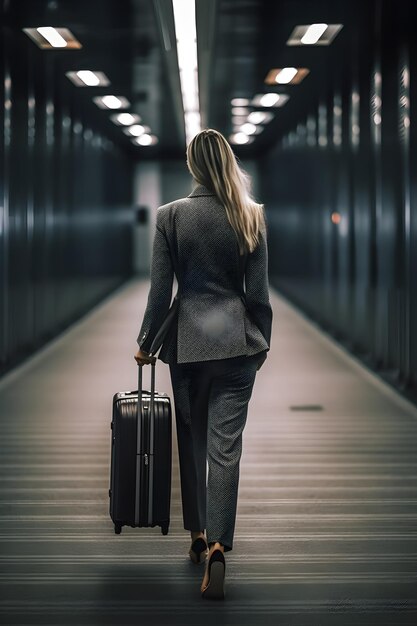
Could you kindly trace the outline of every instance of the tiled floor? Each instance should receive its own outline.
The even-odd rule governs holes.
[[[268,359],[258,374],[245,430],[234,550],[226,555],[226,599],[220,603],[201,599],[199,590],[204,568],[190,563],[187,553],[191,541],[182,524],[176,435],[174,419],[172,503],[170,533],[163,537],[159,528],[124,528],[121,535],[115,535],[109,512],[110,427],[112,396],[117,391],[137,388],[136,338],[144,310],[149,284],[147,280],[133,280],[35,357],[0,381],[1,445],[1,581],[0,618],[4,625],[54,624],[62,626],[151,624],[156,625],[295,625],[299,626],[417,624],[417,409],[377,379],[321,333],[275,293],[270,293],[274,311],[274,330]],[[156,387],[172,396],[168,366],[158,361]],[[145,368],[145,385],[148,389],[150,369]]]

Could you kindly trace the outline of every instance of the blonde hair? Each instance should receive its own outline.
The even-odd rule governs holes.
[[[264,209],[264,205],[256,203],[251,194],[251,183],[249,175],[239,166],[238,160],[228,142],[222,134],[216,130],[208,128],[203,130],[194,136],[187,146],[187,165],[189,170],[196,182],[203,185],[215,193],[225,208],[228,219],[237,236],[240,254],[253,251],[259,242],[259,231],[266,228]]]

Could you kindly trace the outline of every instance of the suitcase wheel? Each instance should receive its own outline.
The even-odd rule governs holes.
[[[116,534],[121,534],[122,529],[122,525],[118,524],[114,524],[114,529]]]
[[[163,535],[167,535],[168,533],[169,523],[165,524],[164,523],[161,527],[161,531]]]

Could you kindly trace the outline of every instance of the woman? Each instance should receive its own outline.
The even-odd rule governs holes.
[[[175,407],[180,468],[184,529],[191,531],[190,559],[199,564],[208,556],[201,592],[205,598],[224,598],[225,552],[232,550],[236,513],[242,438],[256,373],[266,359],[270,344],[272,316],[268,290],[266,224],[263,205],[257,204],[250,195],[249,176],[240,168],[230,145],[221,133],[212,129],[204,129],[191,140],[187,148],[187,165],[197,187],[188,195],[158,208],[151,269],[151,283],[146,310],[137,341],[140,348],[134,359],[142,365],[156,360],[149,353],[149,348],[170,307],[174,270],[169,249],[175,246],[180,276],[176,278],[181,288],[179,308],[174,330],[162,345],[159,358],[169,364]],[[209,465],[206,485],[206,460]]]

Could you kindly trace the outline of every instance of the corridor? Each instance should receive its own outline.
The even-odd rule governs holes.
[[[170,534],[163,536],[158,528],[123,528],[122,535],[115,535],[109,514],[110,428],[113,393],[137,388],[137,369],[134,359],[138,326],[144,312],[150,281],[134,278],[114,292],[68,330],[0,381],[1,451],[1,622],[8,626],[41,624],[66,626],[151,624],[194,626],[252,624],[298,626],[415,624],[417,620],[417,532],[415,524],[417,508],[417,409],[314,326],[300,311],[271,289],[274,318],[271,348],[267,361],[257,375],[243,441],[235,547],[226,557],[226,602],[203,602],[199,593],[204,569],[188,560],[189,537],[182,524],[176,432],[173,412],[173,462]],[[174,411],[168,365],[157,361],[155,389],[169,393]],[[149,389],[150,367],[144,369],[144,387]]]

